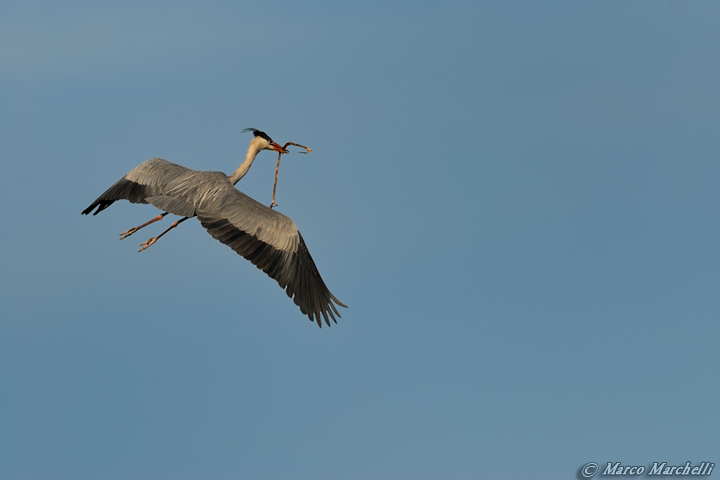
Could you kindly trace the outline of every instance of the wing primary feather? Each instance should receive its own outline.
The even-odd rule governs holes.
[[[237,224],[248,225],[253,224],[235,209],[231,215],[225,215],[221,212],[198,211],[197,215],[202,225],[212,237],[227,245],[275,280],[278,284],[309,319],[322,327],[323,322],[330,327],[330,320],[337,324],[336,317],[342,317],[335,306],[345,307],[327,288],[320,275],[301,235],[291,223],[285,223],[284,231],[282,226],[268,227],[275,223],[267,221],[263,223],[264,227],[255,229],[256,236],[245,231]],[[285,250],[268,242],[284,245],[289,243],[280,238],[291,234],[297,237],[288,244],[297,245],[294,251]],[[285,232],[282,236],[279,231]],[[260,238],[269,239],[265,241]]]

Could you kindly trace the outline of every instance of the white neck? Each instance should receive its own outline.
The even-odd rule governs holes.
[[[264,147],[256,142],[252,141],[248,149],[245,160],[232,175],[229,176],[229,179],[234,186],[240,179],[244,177],[247,172],[255,159],[257,155]]]

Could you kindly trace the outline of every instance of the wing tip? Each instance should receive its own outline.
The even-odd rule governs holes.
[[[318,324],[319,328],[322,328],[322,320],[324,320],[326,325],[330,328],[332,325],[329,320],[332,319],[333,323],[338,324],[337,319],[334,317],[342,318],[335,305],[345,308],[349,308],[328,292],[331,298],[327,305],[324,309],[317,309],[307,313],[309,320]]]
[[[115,200],[98,200],[81,212],[81,214],[86,215],[91,214],[96,215],[102,211],[110,206]],[[93,212],[96,206],[97,210]]]

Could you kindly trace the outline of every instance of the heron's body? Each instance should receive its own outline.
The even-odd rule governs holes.
[[[345,306],[330,293],[323,281],[294,222],[288,217],[256,201],[233,187],[247,171],[258,153],[264,149],[280,151],[273,147],[281,148],[264,134],[256,131],[245,161],[234,174],[228,176],[221,172],[197,171],[157,158],[150,159],[134,169],[109,189],[81,213],[89,214],[96,208],[95,215],[118,200],[150,204],[165,212],[185,217],[196,217],[214,238],[227,245],[261,269],[278,283],[310,319],[321,325],[321,315],[329,326],[329,319],[335,321],[335,315],[340,316],[334,304]]]

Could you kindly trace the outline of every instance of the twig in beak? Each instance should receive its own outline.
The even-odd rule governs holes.
[[[278,175],[279,167],[282,154],[282,152],[279,152],[278,159],[276,166],[275,173],[275,178],[273,190],[272,199],[270,206],[271,209],[279,205],[275,203],[275,200],[276,190]]]
[[[279,205],[275,203],[276,190],[279,168],[280,162],[283,152],[279,152],[277,164],[276,164],[274,185],[273,190],[272,199],[270,207],[271,209]],[[299,152],[305,154],[313,151],[309,148],[299,144],[291,142],[287,142],[283,147],[283,150],[286,150],[286,147],[290,145],[297,146],[304,149],[308,152]]]

